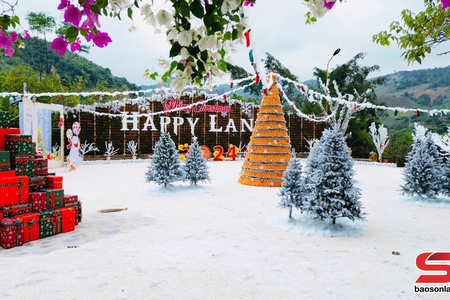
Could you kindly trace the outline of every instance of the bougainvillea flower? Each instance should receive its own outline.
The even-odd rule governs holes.
[[[4,48],[9,47],[12,43],[11,39],[7,36],[3,34],[0,31],[0,48]]]
[[[444,10],[450,7],[450,0],[441,0],[442,4],[442,9]]]
[[[336,2],[336,0],[324,0],[324,7],[328,9],[329,10],[331,10],[334,5]]]
[[[28,31],[29,30],[24,30],[21,34],[21,36],[25,39],[30,39],[30,35]]]
[[[105,47],[109,44],[108,43],[112,42],[112,41],[108,34],[104,32],[98,31],[97,30],[97,35],[91,34],[91,37],[95,45],[101,48]]]
[[[72,5],[70,5],[66,10],[64,14],[64,21],[67,23],[72,23],[73,25],[78,27],[82,17],[82,13],[81,12],[76,6]]]
[[[255,3],[256,2],[252,2],[248,0],[245,0],[244,2],[244,6],[248,6],[253,7]]]
[[[70,1],[68,0],[61,0],[61,1],[57,8],[58,10],[62,10],[66,8],[70,5]]]
[[[18,38],[18,34],[15,32],[11,32],[9,33],[10,37],[10,38],[13,43],[17,42]]]
[[[70,46],[70,48],[71,52],[75,52],[81,50],[81,45],[79,41],[75,41],[77,42],[73,42]]]
[[[51,44],[51,49],[57,51],[60,56],[64,55],[67,49],[68,43],[64,38],[65,37],[61,36],[59,37],[54,39]]]
[[[13,56],[15,49],[10,47],[9,47],[5,49],[5,55],[9,57],[13,57]]]

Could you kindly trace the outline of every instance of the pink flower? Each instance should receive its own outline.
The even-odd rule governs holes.
[[[91,37],[95,45],[101,48],[102,48],[108,45],[109,42],[113,42],[112,41],[108,34],[100,31],[97,31],[97,35],[91,34]]]
[[[22,34],[21,32],[21,36],[25,39],[30,39],[30,35],[28,31],[29,30],[24,30]]]
[[[74,42],[70,45],[70,48],[71,52],[75,52],[81,50],[81,45],[79,40],[78,40]]]
[[[68,43],[64,38],[65,37],[61,36],[59,37],[54,39],[51,44],[51,49],[57,51],[60,56],[64,55],[67,49]]]
[[[249,6],[253,7],[255,3],[256,2],[248,1],[250,0],[245,0],[244,2],[244,6]]]
[[[9,47],[5,49],[5,55],[9,57],[13,57],[13,56],[15,49],[10,47]]]
[[[441,0],[442,4],[442,10],[444,10],[450,7],[450,0]]]
[[[11,39],[7,36],[1,32],[0,33],[0,48],[4,48],[9,47],[12,43]]]
[[[331,10],[336,2],[337,1],[324,0],[324,7],[328,9],[329,10]]]
[[[78,27],[82,17],[82,13],[81,12],[76,6],[72,5],[70,5],[66,10],[64,14],[64,21],[67,23],[71,23],[77,27]]]
[[[66,8],[70,5],[70,1],[68,0],[61,0],[61,1],[57,8],[58,10],[62,10]]]
[[[13,31],[14,32],[10,32],[10,38],[12,42],[13,43],[17,42],[18,38],[18,34],[17,33]]]

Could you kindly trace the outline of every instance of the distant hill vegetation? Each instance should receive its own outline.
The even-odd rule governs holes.
[[[67,52],[64,56],[60,56],[54,51],[49,49],[50,44],[39,38],[33,38],[26,41],[26,47],[16,50],[17,54],[14,58],[0,56],[0,72],[7,72],[17,66],[29,66],[36,72],[41,79],[51,74],[58,74],[62,85],[70,85],[75,81],[81,79],[84,88],[88,90],[92,90],[99,87],[103,87],[108,89],[137,90],[139,86],[128,81],[126,78],[113,76],[110,69],[102,67],[77,54]]]

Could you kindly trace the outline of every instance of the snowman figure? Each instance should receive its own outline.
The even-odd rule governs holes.
[[[72,125],[72,129],[68,129],[66,133],[66,135],[68,139],[69,144],[67,145],[67,149],[70,149],[68,157],[68,161],[70,161],[73,165],[77,166],[81,164],[81,157],[79,152],[80,148],[80,143],[79,138],[78,136],[81,130],[81,126],[80,126],[79,122],[74,122]]]

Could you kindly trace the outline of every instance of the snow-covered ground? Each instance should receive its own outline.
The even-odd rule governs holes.
[[[367,222],[355,222],[339,219],[336,228],[309,221],[296,212],[294,221],[288,220],[288,211],[277,208],[279,188],[256,187],[241,185],[237,181],[243,161],[209,162],[211,183],[201,183],[197,186],[177,182],[168,188],[145,182],[144,175],[150,160],[141,160],[134,163],[121,163],[114,161],[104,164],[86,164],[71,172],[56,168],[56,174],[64,176],[64,189],[66,194],[77,194],[83,203],[83,219],[75,231],[36,241],[11,249],[0,249],[0,299],[295,299],[396,299],[433,298],[448,299],[450,294],[414,294],[414,283],[421,272],[415,265],[415,256],[426,251],[450,251],[450,200],[446,198],[426,202],[402,196],[399,191],[402,180],[402,169],[383,164],[355,164],[357,186],[362,190],[361,201],[367,214]],[[100,209],[127,208],[119,212],[101,213]]]

